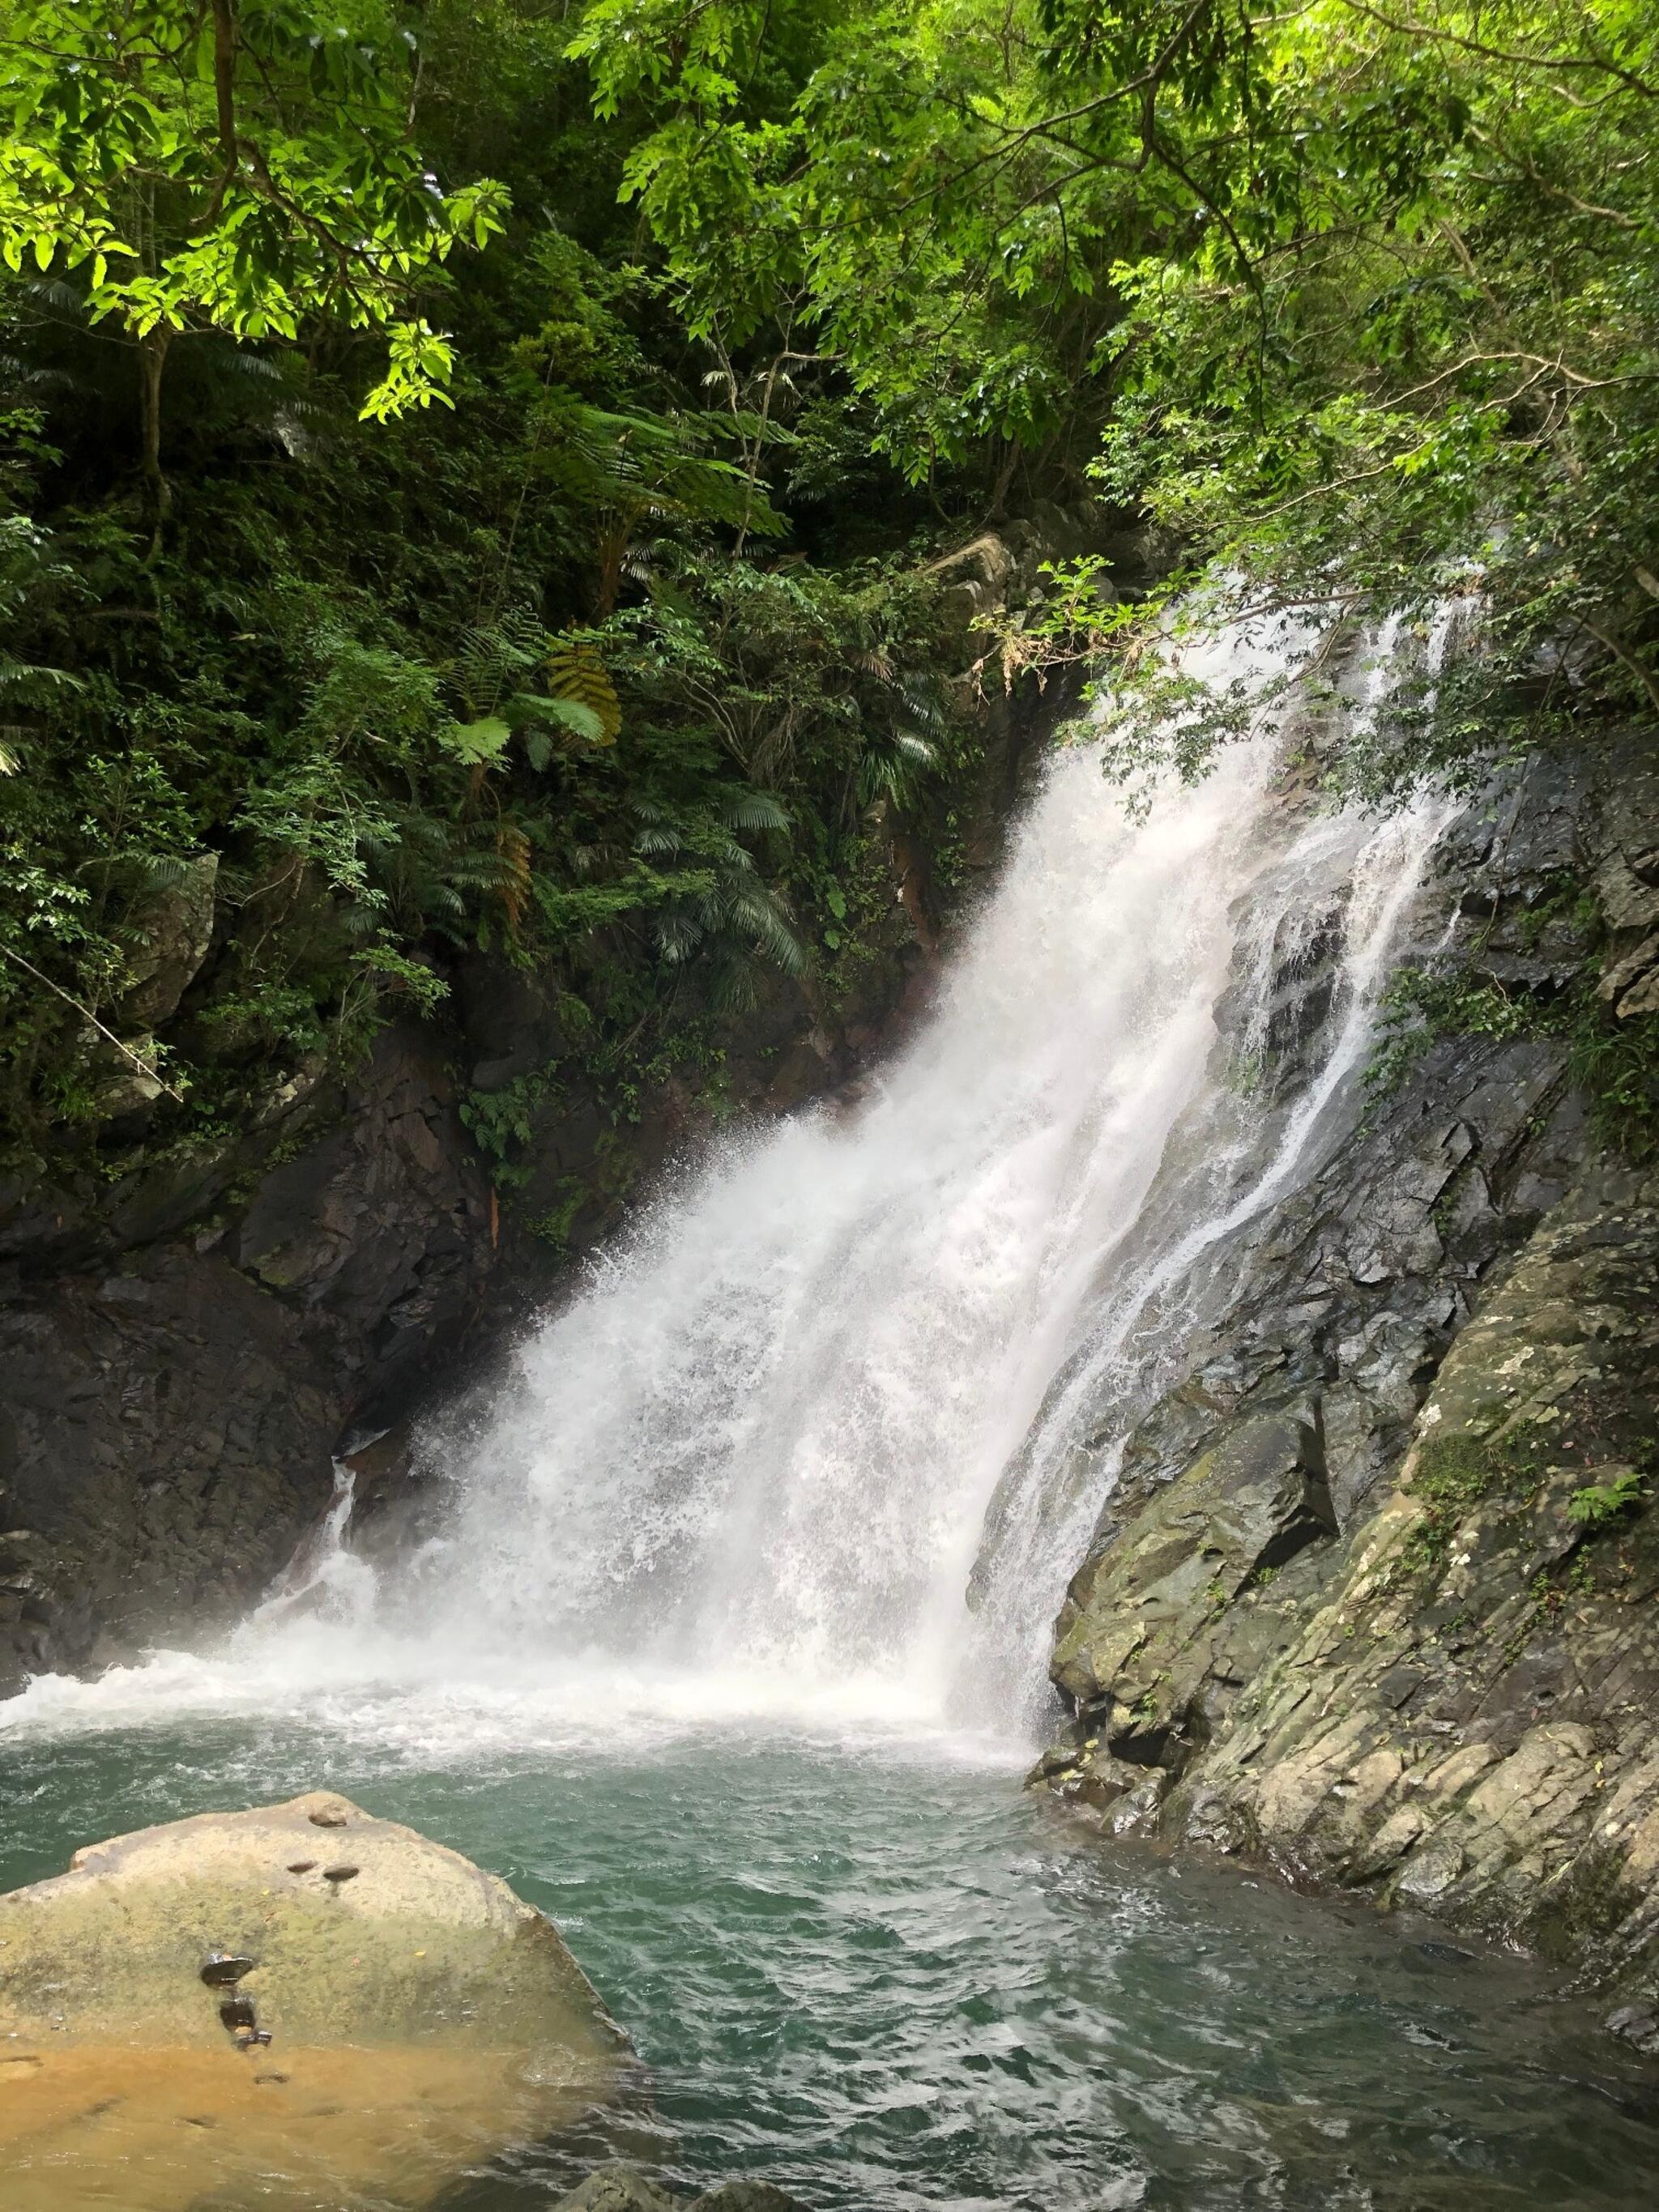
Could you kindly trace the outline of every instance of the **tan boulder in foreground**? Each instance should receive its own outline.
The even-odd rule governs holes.
[[[76,2212],[84,2205],[166,2212],[258,2180],[259,2203],[274,2207],[336,2206],[352,2192],[419,2205],[465,2166],[507,2142],[549,2135],[614,2094],[633,2066],[628,2045],[550,1921],[462,1856],[328,1793],[237,1814],[204,1815],[120,1837],[76,1853],[70,1873],[0,1897],[0,2157],[8,2212]]]

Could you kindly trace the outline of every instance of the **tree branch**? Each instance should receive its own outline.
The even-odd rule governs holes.
[[[1608,650],[1638,681],[1656,711],[1659,714],[1659,678],[1638,659],[1616,633],[1606,629],[1587,617],[1581,617],[1583,628]]]
[[[0,951],[36,978],[88,1021],[149,1080],[155,1081],[161,1090],[180,1104],[185,1103],[184,1094],[161,1077],[156,1070],[103,1024],[93,1012],[10,946],[0,943]]]

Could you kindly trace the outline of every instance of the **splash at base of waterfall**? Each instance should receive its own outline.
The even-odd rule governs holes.
[[[585,1289],[520,1346],[514,1374],[481,1425],[432,1428],[421,1449],[441,1500],[435,1534],[378,1575],[349,1553],[349,1490],[283,1585],[216,1655],[164,1653],[88,1685],[42,1679],[4,1711],[8,1722],[75,1728],[197,1711],[294,1711],[441,1756],[445,1743],[568,1746],[744,1722],[857,1735],[930,1734],[1007,1760],[1041,1714],[1046,1633],[1100,1500],[1056,1484],[1070,1382],[1118,1377],[1124,1408],[1182,1340],[1182,1269],[1316,1168],[1344,1123],[1395,937],[1448,810],[1427,802],[1379,825],[1278,793],[1284,708],[1194,787],[1164,791],[1146,821],[1132,821],[1086,744],[1059,753],[925,1031],[854,1109],[818,1109],[732,1139],[660,1193],[627,1236],[593,1262]],[[1239,1077],[1264,1042],[1275,978],[1319,933],[1338,939],[1330,1001],[1304,1080],[1285,1102]],[[1306,643],[1282,629],[1226,635],[1188,655],[1188,673],[1267,690]],[[1387,632],[1355,680],[1358,713],[1391,683],[1398,642]],[[1223,993],[1242,999],[1233,1036],[1217,1039]]]

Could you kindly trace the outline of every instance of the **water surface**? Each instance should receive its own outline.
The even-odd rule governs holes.
[[[1659,2158],[1659,2081],[1620,2054],[1538,1971],[1350,1905],[1300,1899],[1231,1868],[1172,1863],[1146,1847],[1101,1844],[1051,1808],[1021,1796],[1015,1747],[895,1735],[812,1739],[732,1724],[639,1742],[635,1733],[435,1758],[422,1734],[225,1719],[10,1735],[0,1771],[0,1887],[57,1872],[82,1841],[185,1813],[331,1785],[468,1853],[551,1913],[652,2069],[652,2103],[558,2143],[512,2149],[451,2191],[447,2212],[538,2207],[610,2148],[653,2159],[678,2186],[763,2172],[818,2208],[1029,2208],[1029,2212],[1339,2207],[1389,2212],[1645,2204]]]

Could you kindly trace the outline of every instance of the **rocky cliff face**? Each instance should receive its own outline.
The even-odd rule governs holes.
[[[31,1192],[15,1201],[3,1225],[7,1258],[0,1309],[0,1690],[34,1670],[103,1663],[154,1640],[223,1626],[264,1589],[331,1496],[332,1453],[349,1421],[407,1388],[425,1361],[455,1340],[477,1304],[490,1255],[489,1189],[461,1127],[441,1036],[410,1024],[383,1032],[368,1067],[244,1138],[238,1151],[185,1174],[164,1164],[100,1209],[67,1193]]]
[[[1638,755],[1576,778],[1534,768],[1516,792],[1471,811],[1443,842],[1437,882],[1416,919],[1414,951],[1442,974],[1420,1058],[1362,1115],[1309,1183],[1243,1228],[1207,1267],[1206,1322],[1176,1382],[1139,1418],[1058,1623],[1052,1673],[1074,1716],[1033,1778],[1104,1826],[1264,1856],[1292,1879],[1354,1887],[1573,1960],[1638,1991],[1619,2023],[1658,2051],[1651,1978],[1659,1963],[1659,1173],[1632,1164],[1618,1125],[1644,1077],[1648,1000],[1659,957],[1659,782]],[[1319,1021],[1320,963],[1304,955],[1279,981],[1287,1041]]]

